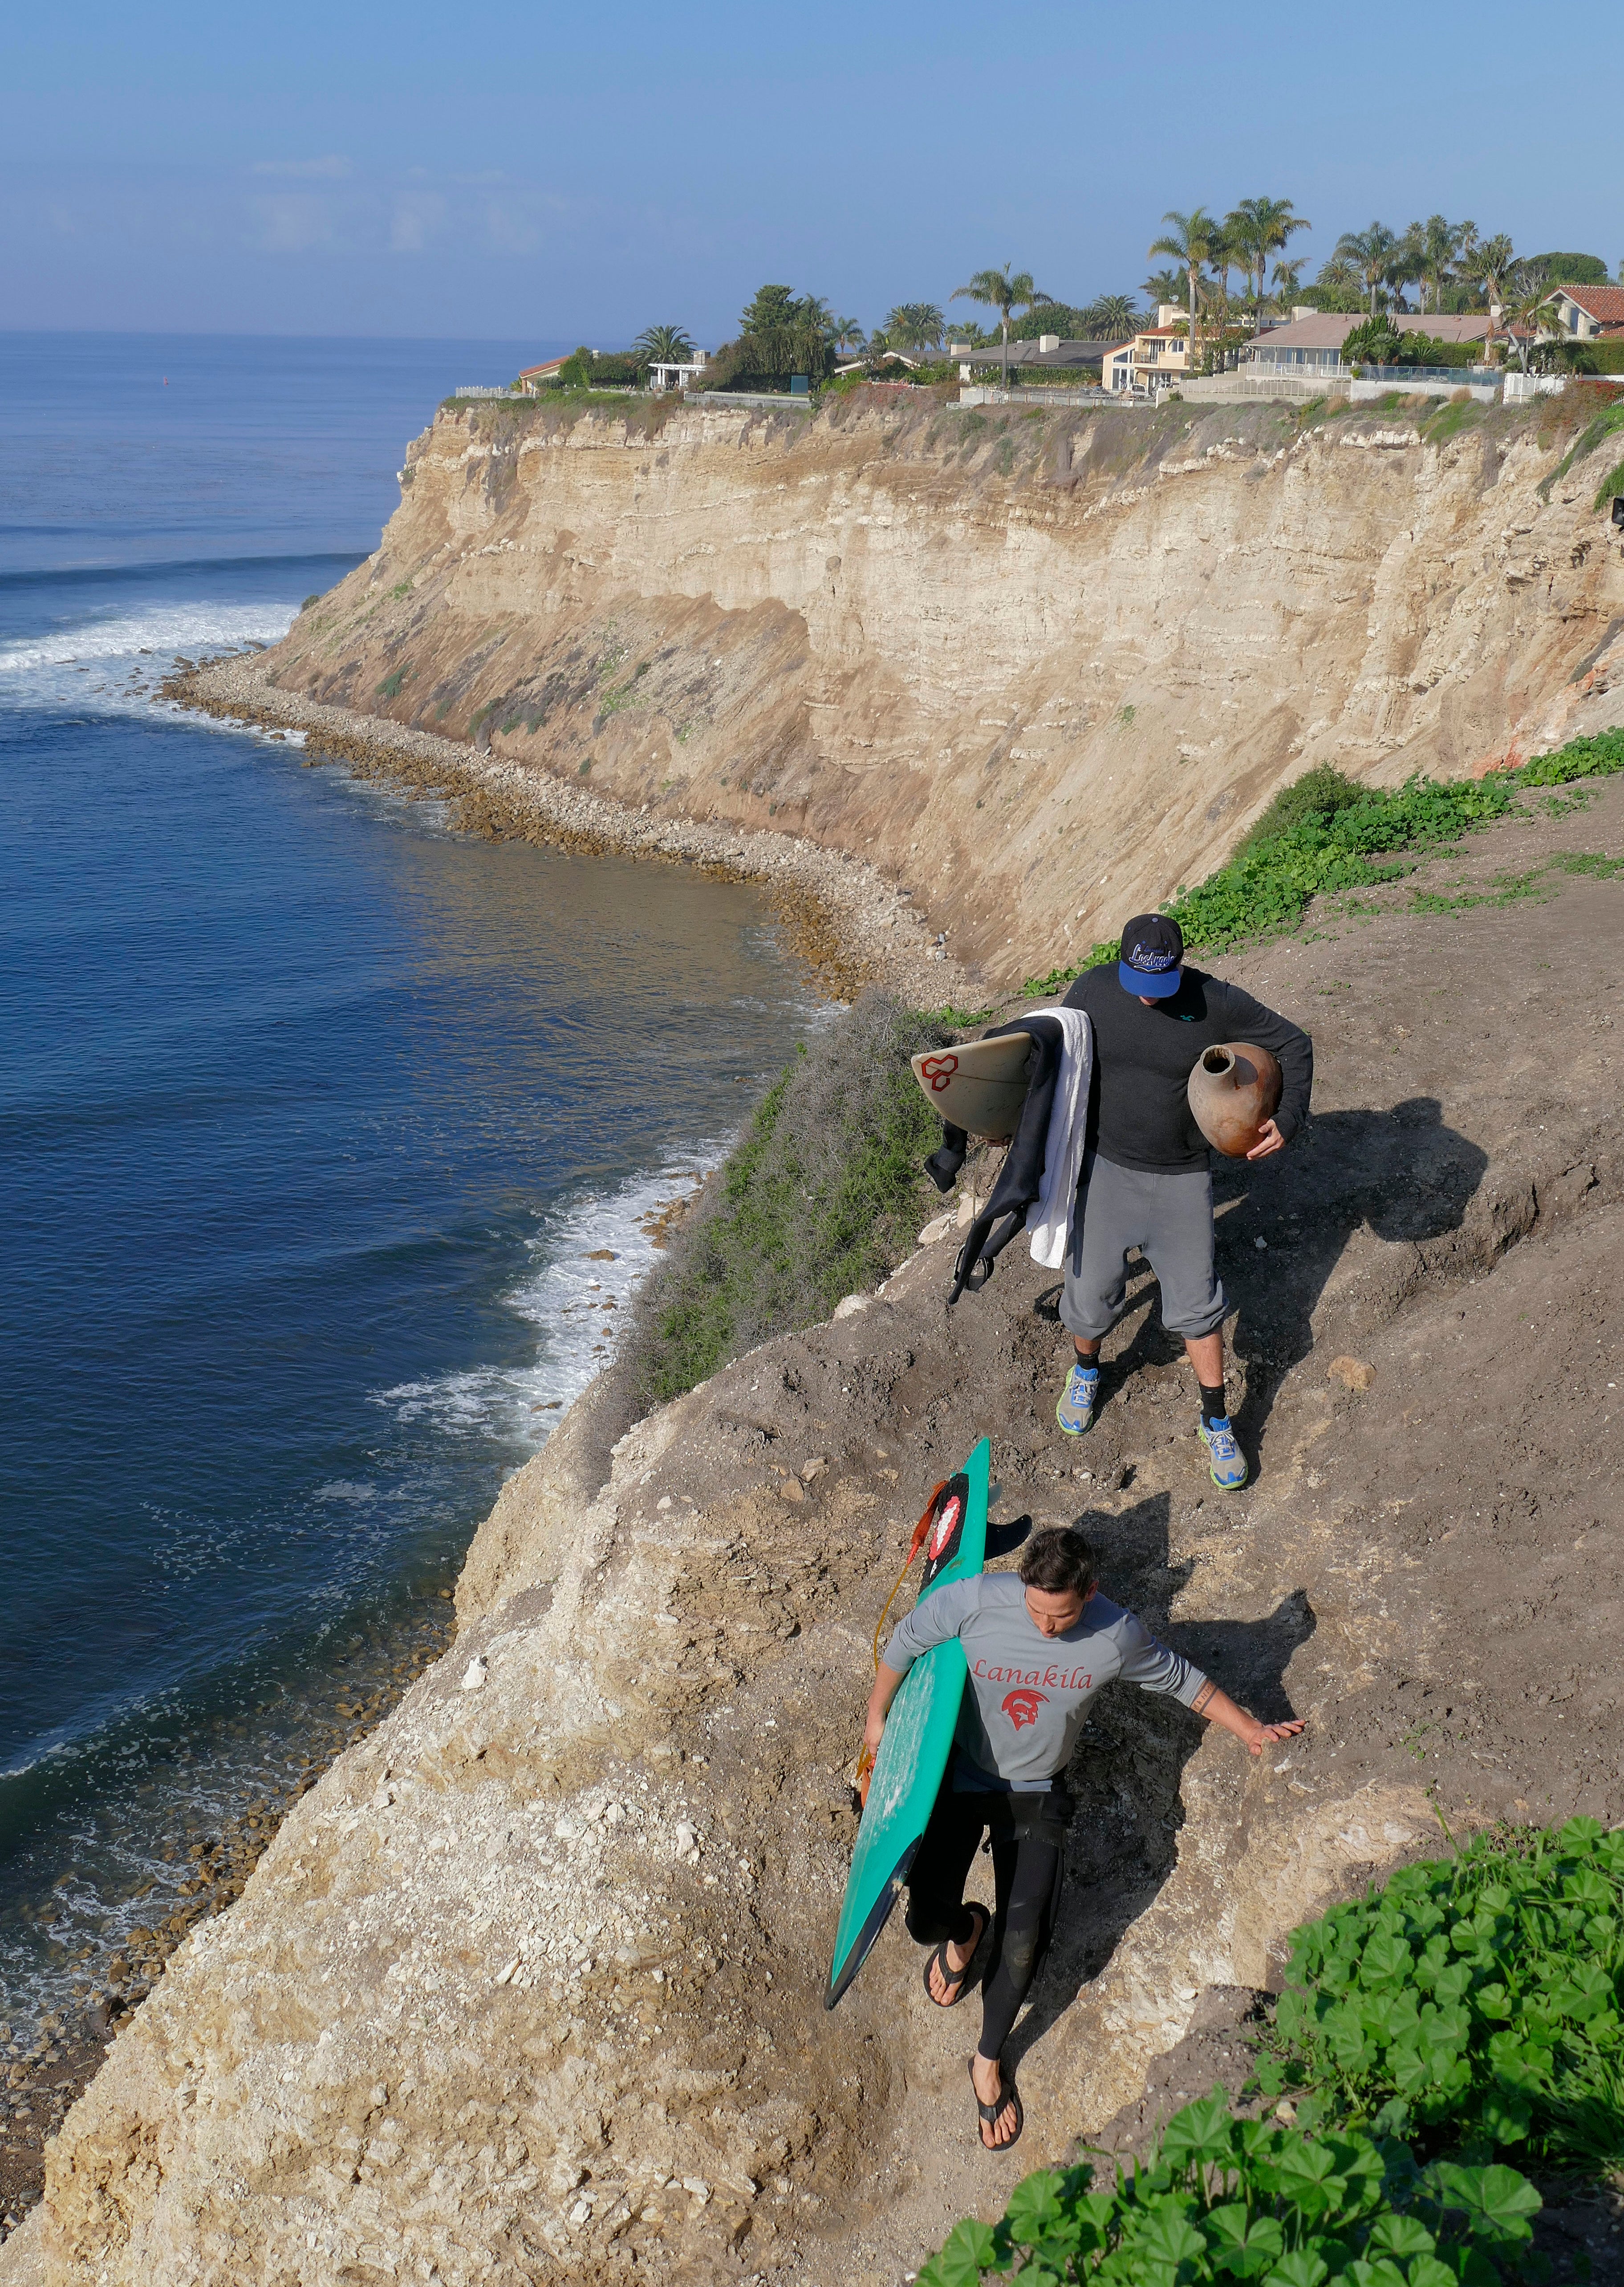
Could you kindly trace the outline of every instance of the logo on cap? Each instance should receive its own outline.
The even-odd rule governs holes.
[[[1179,964],[1179,956],[1171,949],[1154,947],[1137,942],[1127,954],[1128,964],[1139,971],[1153,974],[1163,974]]]

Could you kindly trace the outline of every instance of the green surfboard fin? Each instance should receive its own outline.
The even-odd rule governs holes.
[[[948,1764],[968,1670],[961,1645],[954,1639],[934,1648],[915,1663],[892,1704],[873,1770],[838,1924],[824,2006],[832,2010],[848,1989],[895,1903],[923,1836]],[[939,1548],[935,1533],[926,1547],[925,1577],[918,1601],[944,1585],[980,1574],[985,1561],[990,1448],[983,1437],[964,1464],[962,1512],[955,1521],[942,1514],[951,1527]]]

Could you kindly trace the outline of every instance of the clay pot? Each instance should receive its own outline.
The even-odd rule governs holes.
[[[1234,1042],[1209,1048],[1193,1066],[1186,1087],[1191,1113],[1208,1141],[1224,1155],[1242,1159],[1260,1139],[1260,1128],[1278,1110],[1282,1087],[1281,1070],[1271,1052],[1252,1043]]]
[[[1026,1097],[1028,1064],[1032,1048],[1032,1035],[1022,1031],[915,1055],[911,1060],[914,1073],[930,1102],[944,1121],[977,1136],[1001,1142],[1010,1140],[1017,1128]]]

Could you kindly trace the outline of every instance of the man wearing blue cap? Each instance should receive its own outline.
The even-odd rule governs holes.
[[[1201,1391],[1201,1428],[1213,1482],[1225,1491],[1241,1488],[1249,1475],[1226,1413],[1221,1326],[1228,1306],[1215,1271],[1211,1183],[1207,1144],[1189,1110],[1186,1090],[1190,1070],[1208,1047],[1241,1040],[1270,1049],[1282,1070],[1282,1101],[1247,1158],[1256,1162],[1284,1148],[1306,1118],[1313,1073],[1310,1037],[1238,987],[1186,964],[1181,930],[1166,915],[1144,914],[1132,919],[1123,931],[1119,959],[1084,972],[1067,993],[1064,1004],[1087,1012],[1093,1033],[1093,1056],[1084,1158],[1068,1246],[1060,1318],[1073,1336],[1077,1355],[1055,1409],[1061,1431],[1076,1437],[1091,1428],[1099,1402],[1100,1345],[1126,1301],[1126,1253],[1136,1246],[1148,1258],[1159,1279],[1163,1325],[1184,1338]]]

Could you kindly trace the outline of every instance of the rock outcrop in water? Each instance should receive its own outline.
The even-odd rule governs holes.
[[[408,450],[401,504],[374,558],[300,618],[270,667],[282,688],[465,740],[645,811],[792,832],[867,860],[911,890],[957,955],[1000,982],[1050,964],[1207,871],[1283,781],[1322,760],[1388,784],[1418,767],[1460,775],[1617,719],[1624,700],[1624,559],[1593,499],[1602,454],[1550,482],[1573,424],[1553,408],[1361,410],[1305,421],[1293,407],[966,412],[929,397],[921,410],[855,401],[818,416],[710,408],[574,417],[543,406],[445,410]]]

